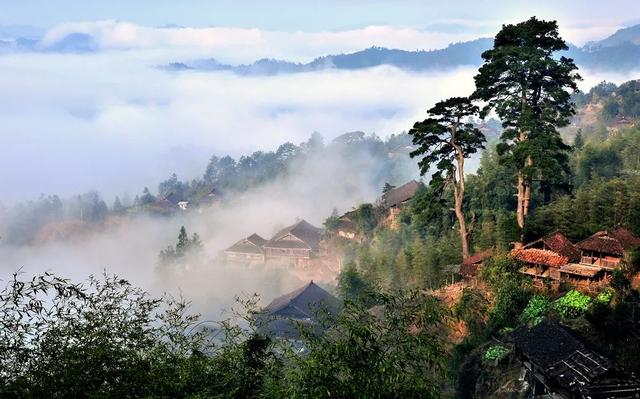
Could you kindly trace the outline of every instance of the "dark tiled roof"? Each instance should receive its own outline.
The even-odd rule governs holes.
[[[225,252],[245,253],[254,254],[262,254],[263,252],[262,246],[268,241],[256,234],[252,234],[252,235],[246,238],[239,241],[232,246],[226,249]]]
[[[173,192],[171,192],[162,199],[166,201],[167,201],[173,205],[177,205],[179,203],[178,202],[182,201],[182,197]]]
[[[538,265],[542,265],[552,267],[559,267],[568,264],[568,258],[552,251],[533,248],[529,248],[527,249],[516,249],[511,251],[511,254],[514,258],[523,262]]]
[[[381,198],[381,203],[384,208],[389,208],[400,205],[405,202],[411,199],[415,194],[419,187],[419,182],[413,180],[401,186],[391,190],[384,194]]]
[[[628,250],[640,246],[640,239],[627,230],[622,228],[618,228],[610,232],[605,230],[597,232],[586,239],[576,244],[577,247],[583,250],[600,252],[622,256],[626,250]]]
[[[634,376],[617,367],[607,358],[588,349],[565,329],[555,322],[544,321],[531,328],[525,326],[517,329],[511,334],[516,349],[538,367],[553,390],[559,389],[565,392],[572,392],[571,397],[579,397],[596,399],[629,398],[637,398],[640,393],[640,383]]]
[[[579,249],[565,236],[560,232],[555,232],[538,240],[532,242],[524,246],[525,249],[531,248],[544,247],[560,255],[567,257],[571,261],[577,261],[580,259],[581,253]]]
[[[516,348],[528,358],[541,367],[546,369],[571,355],[575,351],[584,349],[583,344],[576,339],[557,323],[544,321],[531,328],[524,326],[514,330],[511,334]]]
[[[339,300],[313,282],[312,280],[310,283],[294,291],[277,298],[264,308],[264,313],[270,315],[275,315],[289,307],[293,308],[300,314],[304,315],[304,317],[314,319],[317,311],[324,307],[331,311],[336,311],[339,307]]]
[[[303,220],[302,220],[291,226],[285,228],[276,233],[270,241],[265,244],[265,247],[274,248],[306,248],[317,249],[322,238],[322,229],[316,227]],[[299,239],[305,245],[291,244],[296,241],[282,239],[290,234]]]

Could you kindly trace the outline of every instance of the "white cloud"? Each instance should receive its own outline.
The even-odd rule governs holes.
[[[111,21],[64,23],[50,29],[41,41],[41,46],[46,48],[59,42],[68,35],[74,33],[83,33],[91,36],[101,50],[158,49],[168,49],[200,55],[219,56],[225,60],[246,62],[253,61],[257,58],[272,57],[303,61],[329,53],[354,51],[373,46],[379,46],[409,50],[442,48],[453,42],[471,40],[478,37],[477,33],[449,33],[425,31],[407,27],[373,26],[353,30],[309,32],[300,31],[292,32],[267,31],[254,29],[215,27],[205,28],[155,28],[142,26],[127,22]]]

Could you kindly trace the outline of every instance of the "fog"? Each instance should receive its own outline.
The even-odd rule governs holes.
[[[173,73],[160,70],[155,66],[201,52],[182,48],[179,43],[152,42],[150,46],[119,46],[105,39],[105,50],[91,54],[24,53],[0,55],[0,202],[9,205],[47,193],[67,197],[91,189],[99,190],[109,202],[115,195],[128,192],[132,197],[146,186],[152,189],[174,172],[186,180],[201,176],[209,156],[238,155],[260,150],[272,150],[284,142],[302,143],[316,130],[328,140],[346,132],[358,130],[385,136],[406,130],[437,101],[451,96],[468,95],[473,89],[473,67],[413,74],[389,66],[355,71],[327,71],[275,76],[243,77],[228,73]],[[303,218],[319,226],[335,206],[343,212],[360,203],[374,200],[380,189],[376,176],[379,172],[371,158],[338,157],[308,160],[285,178],[233,197],[223,209],[160,219],[140,216],[101,228],[68,241],[18,247],[0,246],[0,280],[19,269],[28,275],[48,270],[78,280],[106,271],[119,274],[154,293],[184,293],[204,315],[215,317],[232,303],[235,294],[258,292],[267,300],[303,285],[308,277],[287,269],[246,268],[214,262],[220,251],[255,231],[268,239],[278,228]],[[202,237],[205,251],[186,267],[158,273],[158,251],[174,243],[181,224]],[[618,83],[636,77],[638,73],[610,75],[583,71],[583,90],[604,79]],[[415,168],[401,176],[406,179],[418,176]],[[261,54],[257,51],[244,54],[252,60]],[[236,48],[234,41],[220,48]],[[332,46],[341,39],[332,37]]]

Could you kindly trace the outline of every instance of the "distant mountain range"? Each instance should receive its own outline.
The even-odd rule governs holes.
[[[229,71],[242,75],[268,75],[306,72],[330,69],[349,70],[361,69],[385,65],[389,65],[411,71],[420,71],[468,65],[473,66],[481,65],[481,53],[493,46],[493,40],[489,38],[482,38],[471,41],[452,44],[443,49],[412,51],[374,47],[352,53],[322,56],[308,63],[295,63],[283,60],[269,59],[262,59],[250,64],[233,65],[221,63],[214,59],[202,59],[189,62],[175,62],[160,67],[172,71],[196,70],[201,71]],[[600,41],[589,43],[581,47],[570,45],[568,50],[563,55],[573,58],[580,67],[592,69],[622,72],[640,68],[640,24],[627,28],[621,29],[609,37]]]
[[[159,67],[171,71],[197,70],[202,71],[228,71],[243,75],[266,75],[285,74],[332,69],[345,70],[356,70],[385,65],[389,65],[410,71],[420,71],[449,68],[459,66],[478,66],[481,62],[481,53],[492,47],[492,38],[480,38],[476,40],[452,44],[444,49],[411,51],[378,47],[373,47],[352,53],[321,56],[308,63],[297,63],[284,60],[262,59],[250,64],[233,65],[220,62],[213,58],[173,62]],[[579,66],[585,68],[622,72],[640,68],[640,24],[619,30],[612,35],[602,40],[588,43],[581,47],[570,45],[570,49],[564,55],[574,58]],[[77,32],[71,33],[55,42],[43,44],[36,28],[21,26],[0,26],[0,52],[28,51],[74,53],[86,53],[100,51],[100,46],[96,39],[89,34]]]

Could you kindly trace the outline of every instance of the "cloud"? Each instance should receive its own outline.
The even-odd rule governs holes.
[[[301,31],[289,32],[269,31],[257,29],[218,27],[201,28],[179,27],[157,28],[141,26],[131,22],[107,21],[67,23],[56,26],[49,30],[40,42],[40,48],[53,48],[71,35],[88,35],[95,43],[97,50],[135,50],[169,49],[201,55],[207,54],[228,61],[246,62],[265,57],[286,58],[290,60],[307,61],[317,56],[332,53],[355,51],[372,46],[379,46],[409,50],[442,48],[453,42],[471,40],[477,38],[477,32],[466,32],[426,31],[408,27],[372,26],[352,30],[309,32]]]
[[[7,171],[0,181],[0,191],[5,202],[36,197],[40,192],[68,195],[94,187],[107,195],[139,192],[144,185],[152,187],[174,171],[182,178],[192,178],[202,173],[207,158],[214,153],[238,155],[261,149],[273,149],[285,141],[298,143],[306,140],[314,130],[329,139],[348,131],[360,130],[385,136],[405,130],[436,101],[447,96],[468,94],[473,88],[473,71],[465,68],[426,74],[415,74],[388,67],[357,71],[330,71],[266,77],[242,77],[227,73],[196,73],[174,74],[154,69],[159,57],[155,52],[106,52],[95,54],[16,54],[0,57],[0,81],[4,94],[0,99],[0,145],[7,150],[0,159],[0,169]],[[179,154],[181,158],[173,159],[167,154]]]

